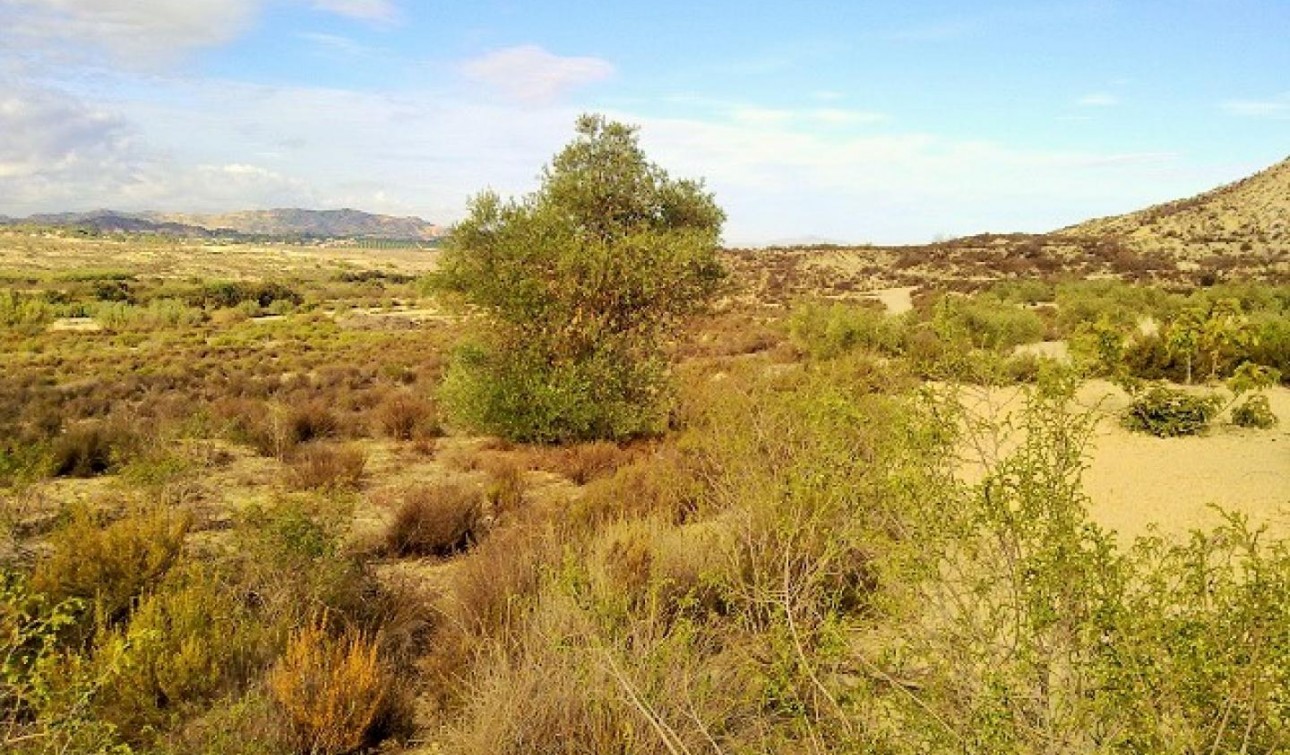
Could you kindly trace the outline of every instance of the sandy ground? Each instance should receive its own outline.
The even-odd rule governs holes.
[[[1281,422],[1269,431],[1218,425],[1205,435],[1167,439],[1128,432],[1112,417],[1103,418],[1098,424],[1090,466],[1085,476],[1085,488],[1091,499],[1091,513],[1096,521],[1127,536],[1142,534],[1152,522],[1164,533],[1184,534],[1194,528],[1213,526],[1222,520],[1212,505],[1247,514],[1254,524],[1265,524],[1278,535],[1290,535],[1290,389],[1278,388],[1269,393],[1270,406]],[[1105,396],[1104,410],[1117,411],[1128,405],[1128,397],[1110,385],[1093,383],[1085,392]]]
[[[876,299],[882,303],[889,315],[900,315],[913,309],[912,293],[917,287],[898,287],[896,288],[879,289],[862,293],[860,298]]]
[[[1167,537],[1183,537],[1194,528],[1217,525],[1222,519],[1213,506],[1247,515],[1253,524],[1266,525],[1276,536],[1290,536],[1290,389],[1280,387],[1269,392],[1270,406],[1281,422],[1267,431],[1227,426],[1225,415],[1205,435],[1166,439],[1130,432],[1119,425],[1118,415],[1130,402],[1126,394],[1107,382],[1093,381],[1080,388],[1077,403],[1096,412],[1097,421],[1088,453],[1083,487],[1090,500],[1090,514],[1095,522],[1116,532],[1125,540],[1147,533],[1152,526]],[[1018,388],[969,392],[963,399],[974,416],[1001,419],[1016,415],[1024,406],[1024,397]],[[980,464],[964,463],[964,477],[979,478]]]
[[[1065,363],[1070,362],[1069,344],[1063,340],[1043,341],[1018,345],[1013,352],[1015,356],[1029,355],[1056,360]]]

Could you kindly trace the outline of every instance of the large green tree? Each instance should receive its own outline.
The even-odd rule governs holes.
[[[456,417],[472,426],[516,440],[548,442],[602,438],[621,438],[656,431],[665,420],[668,405],[666,341],[683,319],[709,303],[724,275],[716,255],[724,214],[699,181],[671,179],[663,169],[648,161],[638,142],[636,128],[588,114],[577,120],[577,135],[544,170],[539,190],[521,199],[505,201],[489,190],[473,198],[467,218],[455,227],[441,259],[437,284],[486,316],[484,332],[458,351],[444,382],[443,399]]]

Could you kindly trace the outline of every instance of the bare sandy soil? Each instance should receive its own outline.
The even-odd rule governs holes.
[[[876,299],[883,304],[888,314],[893,315],[900,315],[913,309],[912,293],[918,287],[896,287],[876,290],[861,294],[861,298]]]
[[[1268,431],[1229,426],[1224,416],[1204,435],[1165,439],[1128,431],[1119,424],[1118,415],[1130,403],[1127,395],[1105,381],[1090,381],[1077,394],[1077,404],[1096,413],[1096,423],[1086,455],[1087,466],[1083,479],[1092,519],[1127,540],[1148,533],[1153,526],[1165,537],[1182,537],[1195,528],[1209,528],[1223,519],[1214,506],[1247,515],[1253,525],[1266,525],[1276,536],[1290,535],[1290,389],[1279,387],[1268,393],[1272,410],[1282,421]],[[963,401],[972,416],[1005,421],[1024,409],[1025,396],[1019,387],[968,392]],[[988,438],[967,451],[962,473],[969,479],[979,478],[981,469],[979,449],[992,450],[995,438]],[[1005,451],[1016,442],[1016,436],[1003,440],[999,450]]]

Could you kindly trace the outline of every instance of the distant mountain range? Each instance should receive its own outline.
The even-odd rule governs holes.
[[[330,210],[293,209],[256,210],[216,214],[196,214],[151,212],[129,213],[107,210],[73,213],[36,214],[25,218],[0,217],[0,225],[28,224],[46,226],[84,228],[100,232],[149,233],[201,238],[232,237],[303,239],[372,239],[431,242],[445,235],[445,228],[416,217],[399,217],[375,214],[350,209]]]

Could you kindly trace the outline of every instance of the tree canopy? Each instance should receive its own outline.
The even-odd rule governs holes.
[[[709,303],[724,275],[716,255],[724,214],[699,181],[671,179],[663,169],[648,161],[638,142],[636,128],[588,114],[577,121],[577,136],[544,169],[539,190],[521,199],[505,201],[489,190],[472,199],[468,217],[456,226],[444,252],[438,277],[439,286],[482,312],[488,320],[487,332],[459,352],[445,382],[444,397],[455,414],[469,423],[514,439],[544,441],[624,437],[656,430],[666,414],[666,365],[662,345],[684,319]]]

